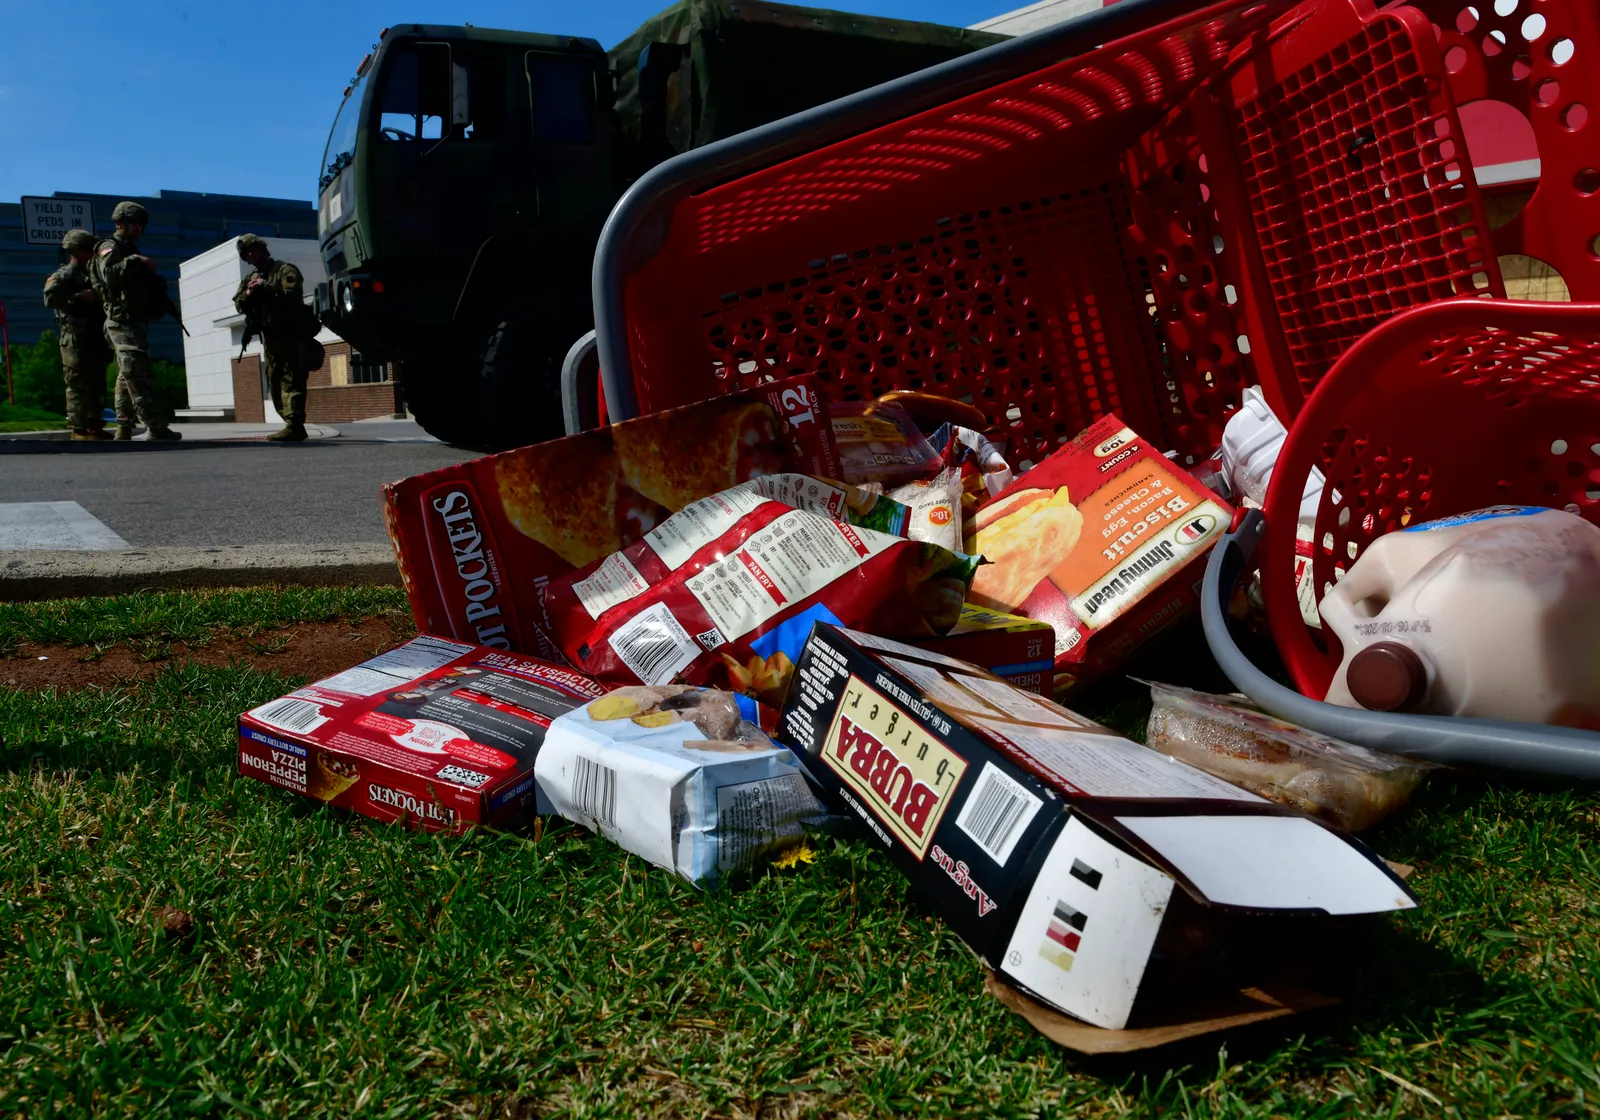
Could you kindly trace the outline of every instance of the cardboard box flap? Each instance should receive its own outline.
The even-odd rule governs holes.
[[[1334,999],[1285,985],[1236,989],[1219,988],[1209,999],[1190,999],[1151,1007],[1140,1026],[1114,1030],[1094,1026],[1050,1009],[1025,996],[985,968],[985,990],[1046,1037],[1067,1048],[1085,1054],[1107,1054],[1140,1051],[1189,1038],[1327,1007],[1338,1002]]]
[[[1115,823],[1174,870],[1197,897],[1211,904],[1255,910],[1317,910],[1333,915],[1367,914],[1414,908],[1418,902],[1397,874],[1352,840],[1329,829],[1307,816],[1209,814],[1201,815],[1117,815]]]

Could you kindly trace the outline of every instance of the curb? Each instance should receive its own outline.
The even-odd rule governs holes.
[[[384,543],[337,546],[249,545],[214,547],[170,547],[96,551],[28,550],[0,552],[0,602],[128,594],[146,590],[181,590],[272,586],[397,585],[401,584],[392,549]]]

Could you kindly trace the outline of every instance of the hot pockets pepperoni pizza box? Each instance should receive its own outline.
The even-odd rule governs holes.
[[[1240,972],[1265,945],[1304,943],[1292,923],[1412,908],[1416,900],[1384,862],[1346,834],[1135,743],[975,666],[907,645],[819,623],[802,650],[778,731],[825,792],[864,823],[870,842],[883,849],[1002,984],[1038,1006],[1109,1031],[1142,1030],[1172,1016],[1173,1001],[1252,985]]]
[[[437,470],[385,485],[380,496],[398,567],[420,631],[561,661],[544,620],[544,591],[550,579],[599,561],[642,539],[669,516],[696,501],[763,475],[789,471],[828,478],[839,477],[839,460],[825,406],[813,377],[805,374],[754,389]]]
[[[1053,676],[1054,632],[1048,623],[965,603],[955,624],[945,636],[914,641],[915,646],[979,665],[1017,687],[1043,695],[1051,695]]]
[[[534,762],[552,720],[606,693],[606,689],[573,671],[517,654],[425,636],[240,715],[239,773],[364,815],[432,830],[459,831],[474,824],[500,824],[535,808]]]
[[[988,562],[977,573],[969,599],[980,605],[1048,622],[1054,628],[1055,695],[1062,695],[1122,666],[1140,646],[1197,609],[1207,552],[1229,527],[1233,509],[1114,416],[1108,414],[985,503],[966,526],[967,553],[983,555]]]

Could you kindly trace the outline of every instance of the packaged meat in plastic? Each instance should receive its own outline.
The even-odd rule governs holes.
[[[566,627],[556,635],[568,659],[599,679],[615,684],[708,684],[732,686],[773,704],[782,698],[796,653],[817,620],[910,640],[942,635],[956,622],[978,560],[937,546],[896,537],[770,501],[757,506],[665,578],[575,629]]]
[[[1150,686],[1154,705],[1147,727],[1147,745],[1257,794],[1355,831],[1370,827],[1402,806],[1431,764],[1377,753],[1294,725],[1267,714],[1242,696],[1223,696],[1144,681]]]
[[[843,480],[852,484],[879,483],[889,487],[931,475],[942,467],[943,461],[903,406],[892,403],[869,401],[830,404],[832,432],[839,456]]]
[[[622,848],[699,886],[708,886],[800,842],[807,822],[821,821],[827,813],[791,752],[769,739],[747,716],[751,702],[723,691],[666,685],[624,687],[554,720],[535,763],[535,775],[545,802],[566,818],[594,830]]]

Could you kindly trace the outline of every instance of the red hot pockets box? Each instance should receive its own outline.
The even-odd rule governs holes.
[[[521,655],[426,636],[240,715],[240,773],[364,815],[433,830],[460,830],[473,824],[500,824],[522,814],[534,805],[534,760],[551,720],[606,693],[604,688],[577,673]]]
[[[1235,958],[1253,948],[1228,940],[1245,922],[1265,944],[1287,943],[1285,921],[1412,908],[1416,900],[1384,863],[1347,835],[1131,741],[970,664],[899,643],[819,624],[802,651],[778,730],[825,792],[854,814],[961,938],[1008,984],[1044,1006],[1112,1031],[1136,1026],[1175,991],[1192,991],[1199,975],[1225,976]]]
[[[544,590],[551,579],[605,558],[644,538],[669,516],[693,502],[758,477],[787,471],[836,478],[840,467],[825,406],[808,375],[493,456],[489,456],[385,485],[380,494],[400,573],[419,629],[464,641],[561,660],[544,617]]]

